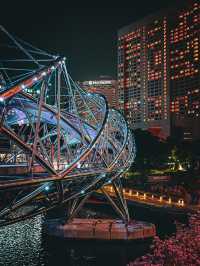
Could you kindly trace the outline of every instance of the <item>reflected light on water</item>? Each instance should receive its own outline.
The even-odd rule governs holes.
[[[39,265],[43,265],[42,260],[40,263],[41,257],[40,258],[42,246],[42,216],[37,216],[37,217],[0,228],[0,265],[5,265],[3,266],[12,265],[23,266],[27,265],[32,266]]]

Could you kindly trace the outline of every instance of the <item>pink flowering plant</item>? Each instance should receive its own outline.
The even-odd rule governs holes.
[[[155,237],[151,249],[150,253],[142,257],[137,259],[133,262],[129,263],[128,266],[200,266],[200,212],[197,213],[190,216],[188,225],[183,225],[178,223],[176,224],[177,230],[175,235],[167,239],[163,240],[162,241],[159,237]]]

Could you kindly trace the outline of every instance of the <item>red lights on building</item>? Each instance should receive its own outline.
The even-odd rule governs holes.
[[[169,136],[175,127],[187,128],[195,138],[200,132],[200,121],[195,119],[200,117],[200,3],[197,1],[181,1],[180,5],[169,10],[165,10],[155,15],[150,16],[119,30],[118,37],[118,81],[119,107],[125,114],[130,125],[133,129],[137,128],[148,129],[156,128],[159,136]]]
[[[170,82],[171,102],[170,106],[171,114],[171,118],[174,125],[184,128],[195,138],[199,138],[200,134],[200,123],[199,119],[200,113],[200,58],[200,18],[200,3],[195,0],[193,4],[189,4],[188,8],[183,9],[175,20],[176,24],[176,27],[170,31]]]

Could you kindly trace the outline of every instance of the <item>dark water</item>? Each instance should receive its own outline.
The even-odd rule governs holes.
[[[53,238],[48,236],[44,233],[43,226],[44,217],[40,216],[30,220],[20,222],[16,224],[0,228],[0,265],[3,266],[11,265],[24,266],[36,266],[40,265],[49,266],[55,266],[107,265],[123,266],[134,260],[135,258],[144,254],[149,250],[150,241],[140,241],[128,243],[122,242],[113,242],[109,243],[96,241],[91,242],[81,241],[68,241],[61,239]],[[152,222],[156,224],[157,230],[159,235],[164,236],[169,235],[176,231],[173,223],[175,219],[184,221],[185,217],[151,210],[135,206],[130,206],[131,216],[141,220]],[[98,212],[106,213],[112,216],[114,215],[110,207],[100,206],[93,207],[89,206],[89,207]]]

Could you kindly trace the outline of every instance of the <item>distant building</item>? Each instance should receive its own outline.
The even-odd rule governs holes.
[[[103,94],[106,98],[110,107],[118,109],[118,104],[117,85],[117,81],[107,76],[100,76],[99,79],[80,82],[79,83],[81,86],[83,88],[89,92]]]
[[[155,135],[165,138],[173,134],[179,129],[182,133],[183,138],[186,140],[200,138],[200,2],[197,0],[178,1],[172,9],[167,9],[136,22],[119,30],[118,35],[118,83],[119,109],[124,112],[130,126],[134,129],[139,128],[151,131]]]

